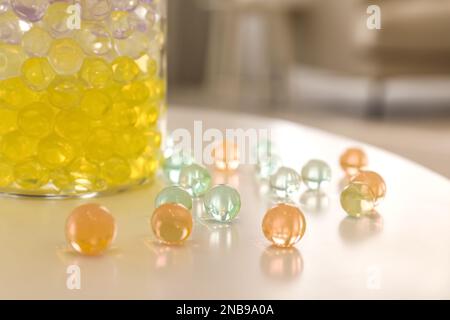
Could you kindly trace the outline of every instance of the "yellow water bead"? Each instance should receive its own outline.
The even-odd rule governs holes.
[[[21,163],[17,164],[14,169],[14,175],[15,181],[21,188],[30,190],[34,190],[38,189],[48,183],[49,179],[49,172],[47,168],[35,160],[34,159]]]
[[[23,62],[27,57],[21,46],[3,43],[0,43],[0,79],[4,79],[17,76],[19,74],[20,68]]]
[[[76,147],[69,141],[55,135],[52,135],[43,139],[39,142],[38,149],[38,157],[40,162],[44,165],[50,168],[58,168],[63,167],[69,164],[74,158],[76,154]]]
[[[145,84],[148,90],[149,96],[148,95],[149,100],[154,101],[159,101],[164,99],[165,95],[165,86],[166,86],[164,81],[160,79],[149,79],[145,81]]]
[[[17,125],[17,111],[8,108],[6,104],[0,102],[0,135],[2,135],[12,131],[16,129]]]
[[[69,108],[77,106],[80,102],[82,97],[83,91],[83,84],[76,77],[70,76],[58,76],[53,80],[48,89],[48,98],[51,103],[55,106],[59,108]]]
[[[95,164],[83,157],[81,157],[74,160],[67,168],[68,172],[69,172],[74,185],[74,187],[77,191],[81,191],[83,192],[97,190],[103,187],[99,181],[100,173],[99,167]]]
[[[115,59],[112,63],[112,67],[114,80],[120,83],[129,83],[133,81],[137,78],[140,73],[140,69],[134,60],[128,57],[122,56]]]
[[[0,160],[0,187],[6,187],[10,185],[14,179],[14,174],[13,167],[8,163],[2,160]]]
[[[112,70],[109,64],[104,60],[100,58],[86,58],[83,63],[80,72],[80,77],[90,86],[96,88],[103,88],[107,86],[112,82],[113,74]]]
[[[134,128],[130,128],[119,132],[115,134],[115,152],[119,155],[123,157],[137,157],[143,153],[147,145],[147,138],[145,132]]]
[[[51,43],[52,39],[50,35],[49,35],[47,31],[37,26],[33,26],[30,30],[25,33],[22,38],[22,46],[26,53],[32,56],[38,56],[43,57],[48,53]]]
[[[68,38],[54,40],[51,45],[48,56],[50,62],[55,70],[60,74],[66,75],[70,75],[75,73],[79,71],[81,66],[83,62],[84,54],[82,50],[78,44],[72,39]]]
[[[136,126],[142,128],[147,128],[152,126],[155,125],[159,117],[159,108],[156,104],[152,103],[150,104],[145,104],[138,107],[138,117],[137,121]]]
[[[45,104],[40,102],[36,102],[26,107],[21,109],[18,114],[18,126],[22,131],[28,135],[39,138],[46,136],[52,131],[54,114],[52,108]]]
[[[121,92],[123,97],[126,101],[132,105],[138,105],[143,103],[149,98],[150,94],[149,90],[145,83],[141,81],[134,81],[122,87],[122,88]]]
[[[104,128],[100,127],[93,130],[90,134],[86,143],[84,147],[87,158],[92,161],[97,162],[101,162],[106,160],[112,156],[114,152],[114,144],[115,146],[114,136],[112,132]]]
[[[106,181],[110,185],[119,185],[124,184],[129,181],[131,173],[131,169],[129,163],[125,159],[118,157],[113,157],[101,164],[101,170],[102,176]]]
[[[14,109],[19,109],[34,102],[39,100],[39,95],[33,91],[25,84],[24,80],[20,77],[15,77],[0,81],[0,102],[1,102]]]
[[[42,58],[34,57],[26,60],[22,66],[22,75],[26,84],[34,90],[40,91],[46,89],[51,82],[55,78],[55,73],[51,66],[46,58]]]
[[[113,104],[112,109],[109,113],[106,119],[106,123],[108,127],[112,130],[116,131],[135,126],[137,122],[138,118],[138,111],[136,107],[130,107],[126,102],[118,101]]]
[[[60,168],[58,169],[53,169],[49,174],[50,181],[57,190],[63,192],[69,192],[74,190],[74,188],[73,179],[65,168]]]
[[[98,120],[102,119],[108,112],[111,108],[112,104],[112,99],[104,91],[96,89],[90,89],[85,92],[83,97],[81,101],[81,105],[80,106],[84,113],[90,117],[91,119]]]
[[[8,159],[14,162],[19,162],[27,159],[31,157],[35,153],[37,144],[37,140],[22,133],[18,131],[13,131],[3,136],[1,140],[0,149],[1,153]]]
[[[73,108],[75,109],[63,110],[57,115],[55,123],[55,130],[57,134],[66,139],[71,141],[78,142],[82,142],[86,140],[88,136],[90,128],[89,119],[85,113],[77,108]]]
[[[157,155],[150,156],[144,155],[134,160],[130,160],[131,171],[130,178],[133,180],[137,180],[147,178],[152,178],[155,174],[159,166],[159,160]]]

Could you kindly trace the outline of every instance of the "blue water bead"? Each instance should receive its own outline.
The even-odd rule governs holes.
[[[237,190],[229,186],[225,185],[218,185],[213,188],[206,193],[204,199],[204,205],[206,213],[213,219],[219,222],[229,222],[236,218],[240,210],[241,206],[241,201],[240,196]]]
[[[275,174],[270,177],[270,186],[275,195],[281,198],[288,198],[300,190],[301,182],[301,178],[299,174],[293,169],[286,167],[280,167]]]
[[[206,168],[197,164],[191,164],[191,165],[183,167],[180,172],[180,186],[187,190],[192,196],[197,197],[203,196],[209,189],[211,185],[211,176]]]
[[[314,160],[309,161],[302,169],[301,173],[303,181],[310,190],[316,190],[320,189],[321,185],[324,183],[331,181],[331,169],[329,165],[325,162],[321,160]]]
[[[178,186],[172,186],[165,188],[159,192],[155,200],[155,209],[164,204],[171,203],[175,204],[182,205],[189,210],[193,209],[192,208],[192,199],[189,193],[180,187]]]

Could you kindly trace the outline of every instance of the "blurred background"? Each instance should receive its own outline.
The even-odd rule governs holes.
[[[389,150],[418,162],[450,178],[450,0],[225,0],[169,0],[169,36],[168,40],[169,74],[169,103],[173,105],[230,110],[286,119],[360,140]],[[381,30],[371,30],[366,26],[368,5],[378,5],[381,10]]]

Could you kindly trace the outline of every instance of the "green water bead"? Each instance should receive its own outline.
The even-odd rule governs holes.
[[[346,211],[348,215],[355,217],[359,217],[366,214],[370,213],[374,209],[376,202],[376,197],[373,193],[370,188],[367,184],[359,183],[351,183],[343,190],[340,197],[340,201],[342,208]]]
[[[275,195],[281,198],[289,198],[300,190],[301,182],[301,178],[299,174],[293,169],[286,167],[280,167],[275,174],[270,177],[270,186]]]
[[[180,172],[180,186],[187,190],[192,196],[197,197],[204,195],[209,189],[211,184],[211,176],[207,169],[197,164],[191,164],[191,165],[183,167]]]
[[[320,189],[321,185],[324,183],[331,181],[331,175],[332,175],[330,166],[325,162],[321,160],[310,160],[302,169],[301,173],[303,181],[310,190],[316,190]]]
[[[218,185],[213,188],[206,193],[204,199],[204,204],[206,212],[211,218],[219,222],[229,222],[236,218],[239,212],[241,207],[241,203],[240,196],[236,189],[226,185]]]
[[[155,209],[162,205],[167,203],[180,204],[189,210],[193,209],[192,208],[192,199],[189,193],[183,189],[177,186],[171,186],[162,190],[157,196],[155,200]]]
[[[182,151],[176,151],[171,155],[164,159],[163,170],[166,177],[171,183],[178,184],[180,179],[180,173],[182,168],[189,165],[193,164],[193,159],[191,155],[186,152]]]

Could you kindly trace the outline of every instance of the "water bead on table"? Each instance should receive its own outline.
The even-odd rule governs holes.
[[[341,194],[340,198],[340,202],[342,207],[347,214],[354,217],[359,217],[366,214],[372,212],[376,204],[376,198],[371,189],[367,184],[361,183],[351,183],[345,187]]]
[[[331,169],[329,165],[325,162],[321,160],[310,160],[302,169],[301,173],[303,181],[310,190],[316,190],[320,189],[323,183],[331,182]]]
[[[32,22],[36,22],[42,19],[46,11],[49,4],[49,0],[11,0],[10,2],[13,9],[18,16],[23,19]]]
[[[169,203],[178,204],[183,206],[190,211],[192,208],[192,199],[189,193],[185,191],[185,190],[178,186],[170,186],[160,191],[156,197],[155,202],[155,209],[162,205]]]
[[[172,154],[164,159],[163,166],[163,170],[166,177],[171,183],[178,184],[180,180],[180,174],[183,167],[191,165],[194,161],[192,157],[189,153],[182,151],[177,150]]]
[[[86,204],[78,207],[73,210],[67,219],[65,230],[67,241],[73,250],[84,255],[95,256],[104,253],[110,246],[114,240],[117,230],[116,223],[114,218],[107,208],[97,204]]]
[[[151,227],[156,238],[162,243],[170,245],[179,245],[184,243],[189,237],[192,231],[193,225],[193,221],[191,213],[183,206],[171,203],[165,203],[154,210],[151,220]]]
[[[340,166],[348,176],[352,176],[358,173],[362,169],[367,166],[368,162],[367,156],[363,150],[358,148],[349,148],[341,155],[340,160]]]
[[[55,72],[46,58],[33,57],[26,60],[23,64],[21,69],[23,78],[25,82],[31,89],[39,91],[45,90],[53,80],[55,77]]]
[[[282,167],[282,160],[278,155],[272,154],[268,154],[270,155],[262,156],[260,157],[256,166],[258,176],[263,179],[267,179],[268,178],[277,172],[280,167]]]
[[[358,174],[351,178],[351,183],[362,183],[368,185],[372,193],[375,197],[377,202],[385,197],[386,193],[386,185],[383,178],[377,173],[372,171],[362,171],[358,173]]]
[[[79,71],[83,62],[84,57],[84,53],[80,46],[79,46],[77,42],[70,38],[61,38],[53,41],[49,50],[48,56],[49,60],[56,72],[63,75],[71,75]]]
[[[281,198],[288,198],[300,190],[301,182],[301,178],[299,174],[293,169],[286,167],[280,167],[275,174],[270,177],[270,186],[275,195]]]
[[[204,204],[205,210],[209,217],[216,221],[221,222],[230,222],[235,219],[239,212],[241,207],[241,201],[240,196],[236,189],[226,185],[219,185],[214,187],[207,192],[204,197]]]
[[[190,164],[192,165],[185,166],[181,169],[179,179],[180,186],[190,193],[192,196],[197,197],[203,196],[209,189],[211,185],[211,176],[206,168],[197,164]]]
[[[263,233],[266,238],[276,246],[281,247],[291,247],[301,240],[306,230],[306,220],[304,215],[301,210],[294,206],[286,204],[279,204],[268,210],[263,219],[262,226]]]

